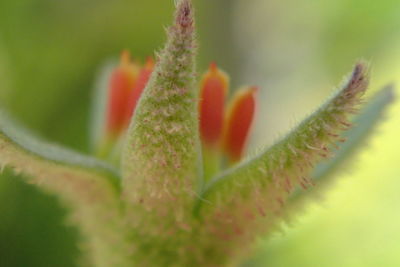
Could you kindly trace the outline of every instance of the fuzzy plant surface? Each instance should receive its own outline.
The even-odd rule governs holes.
[[[119,65],[106,66],[100,76],[94,100],[91,137],[93,155],[89,156],[37,139],[15,123],[3,111],[0,120],[0,165],[21,174],[25,180],[58,197],[69,211],[69,219],[81,232],[82,265],[99,267],[158,266],[239,266],[250,254],[257,238],[265,238],[302,209],[304,203],[323,188],[362,146],[374,128],[382,119],[382,115],[394,96],[392,87],[388,86],[365,101],[363,97],[369,83],[369,69],[366,63],[358,62],[349,76],[327,101],[272,146],[262,149],[253,156],[242,159],[257,104],[257,86],[246,86],[236,92],[229,104],[225,107],[229,86],[229,77],[213,62],[198,83],[195,66],[196,44],[194,11],[190,0],[181,0],[176,3],[174,24],[167,30],[167,42],[154,61],[151,57],[144,65],[131,61],[127,50],[122,53]]]

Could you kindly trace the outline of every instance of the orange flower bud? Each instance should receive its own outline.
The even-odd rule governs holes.
[[[107,114],[107,133],[113,137],[117,137],[124,130],[126,126],[126,111],[130,94],[131,94],[132,88],[134,87],[138,77],[138,66],[131,62],[130,55],[128,51],[123,51],[121,55],[120,63],[118,67],[112,72],[109,88],[109,92]]]
[[[133,116],[136,106],[145,87],[147,83],[154,68],[155,63],[154,62],[153,58],[149,57],[146,62],[144,67],[140,70],[137,80],[133,89],[131,92],[127,109],[127,113],[126,117],[127,121],[126,124],[128,125],[132,116]]]
[[[201,82],[200,100],[199,105],[200,127],[200,132],[202,141],[205,145],[218,147],[222,135],[223,127],[225,98],[228,92],[229,80],[228,76],[224,72],[217,68],[217,64],[213,63],[209,65],[209,69],[204,75]]]
[[[230,104],[226,113],[224,128],[223,145],[223,149],[231,164],[240,160],[244,149],[255,112],[255,92],[257,91],[257,87],[249,87],[238,91],[234,96]]]

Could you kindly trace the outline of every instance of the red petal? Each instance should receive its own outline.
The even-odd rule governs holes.
[[[203,144],[211,146],[217,146],[219,143],[222,135],[224,114],[224,108],[225,98],[228,90],[229,82],[228,76],[224,72],[217,68],[217,64],[211,63],[209,69],[204,75],[201,82],[200,100],[199,105],[200,127],[200,132]]]
[[[149,57],[145,65],[141,70],[138,77],[137,81],[129,97],[129,101],[127,109],[126,117],[125,119],[127,120],[126,124],[128,125],[134,113],[136,106],[145,86],[146,86],[152,72],[154,68],[154,60],[150,57]]]
[[[108,106],[107,111],[107,131],[110,135],[115,137],[119,135],[125,127],[125,119],[126,109],[128,102],[129,96],[133,87],[136,82],[138,74],[138,67],[130,61],[130,55],[128,51],[123,51],[121,55],[120,63],[118,67],[114,70],[111,76],[109,87]]]
[[[242,89],[235,94],[230,104],[226,113],[224,128],[223,149],[229,160],[232,163],[239,161],[242,155],[253,119],[255,111],[255,93],[258,89],[255,87],[248,88]]]

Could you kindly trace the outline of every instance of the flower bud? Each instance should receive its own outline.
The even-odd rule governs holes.
[[[109,91],[107,113],[107,134],[113,138],[117,138],[126,127],[126,119],[127,109],[129,98],[138,78],[139,67],[135,64],[131,62],[130,55],[128,51],[123,51],[121,55],[120,63],[118,67],[114,70],[111,76],[109,87]]]
[[[223,150],[228,158],[230,163],[234,163],[240,160],[242,156],[253,119],[255,111],[255,94],[257,90],[257,87],[248,87],[240,90],[235,94],[228,107],[225,118],[223,142]]]
[[[216,66],[215,62],[209,65],[209,70],[204,75],[201,82],[199,109],[200,121],[200,132],[202,141],[205,146],[218,147],[222,136],[224,115],[224,111],[225,99],[228,91],[229,79],[227,75]]]

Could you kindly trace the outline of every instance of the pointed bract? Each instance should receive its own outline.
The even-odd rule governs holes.
[[[311,200],[318,199],[326,188],[334,181],[337,176],[336,174],[348,169],[357,153],[361,149],[365,148],[365,144],[375,132],[375,128],[384,121],[384,116],[388,108],[395,98],[393,86],[387,86],[369,99],[367,103],[351,121],[354,126],[348,131],[343,133],[341,138],[346,139],[346,142],[337,141],[335,145],[338,149],[334,156],[316,165],[311,175],[311,177],[316,185],[308,190],[301,190],[301,188],[296,189],[290,196],[288,202],[283,211],[286,220],[289,221],[296,215],[303,211],[306,204]]]
[[[196,188],[201,178],[200,155],[201,157],[198,129],[198,118],[197,93],[195,79],[195,53],[196,47],[194,31],[193,11],[191,2],[187,0],[182,0],[178,3],[175,19],[175,24],[169,28],[167,43],[159,55],[155,68],[137,106],[127,134],[127,140],[122,157],[123,185],[123,197],[128,202],[130,215],[130,225],[138,232],[136,237],[148,251],[139,250],[136,255],[143,266],[151,266],[150,262],[154,257],[164,259],[164,262],[158,262],[159,266],[168,266],[172,264],[169,260],[175,261],[181,257],[176,254],[183,253],[181,239],[191,230],[187,220],[189,205],[194,201]],[[156,243],[165,244],[160,247]]]

